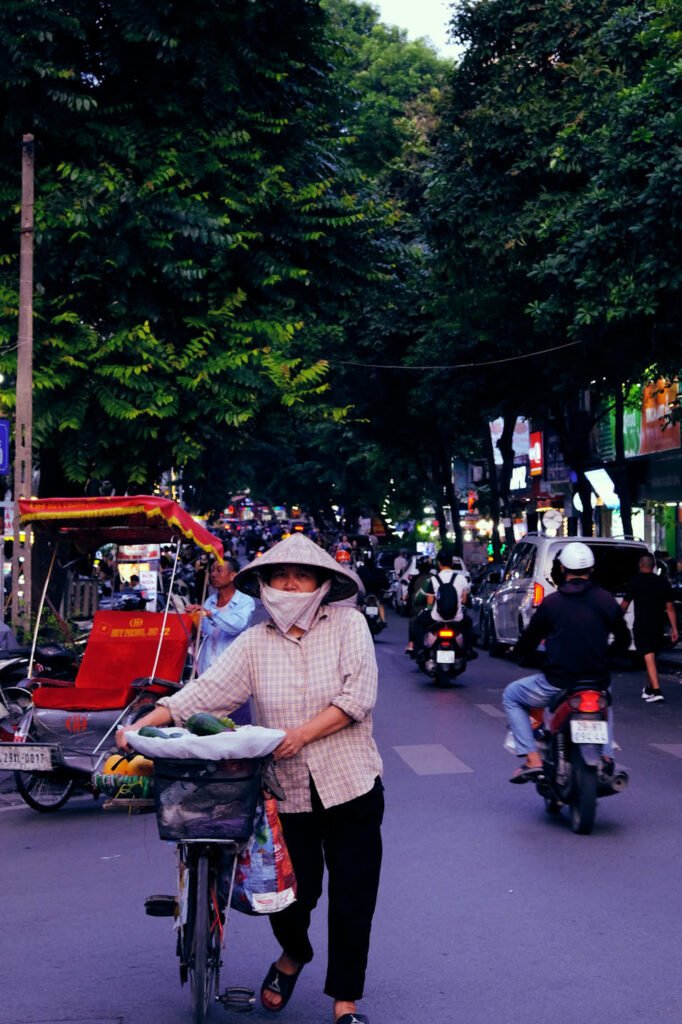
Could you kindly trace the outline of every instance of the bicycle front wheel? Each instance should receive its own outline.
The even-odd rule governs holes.
[[[223,920],[219,904],[217,879],[208,855],[206,852],[199,854],[195,867],[194,907],[191,952],[188,966],[192,997],[193,1024],[205,1024],[210,1003],[218,996],[219,978],[221,964]]]

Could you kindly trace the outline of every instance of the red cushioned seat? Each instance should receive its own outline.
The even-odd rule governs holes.
[[[41,687],[33,692],[33,701],[36,708],[67,710],[103,710],[124,708],[133,698],[136,691],[129,687],[120,687],[116,689],[103,689],[72,686],[68,688],[54,687]]]
[[[130,686],[134,679],[148,677],[154,672],[156,677],[177,682],[181,680],[189,645],[191,617],[172,614],[166,618],[163,641],[157,663],[157,654],[164,617],[162,613],[148,612],[99,612],[95,614],[91,633],[75,682],[70,684],[55,680],[53,685],[43,685],[32,692],[35,708],[74,710],[106,710],[126,707],[136,692]]]

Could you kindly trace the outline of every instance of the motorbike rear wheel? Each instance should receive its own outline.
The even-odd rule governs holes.
[[[578,747],[574,747],[571,755],[572,775],[569,801],[571,828],[574,833],[587,835],[591,833],[594,824],[596,813],[598,780],[596,767],[586,764]]]
[[[74,792],[75,785],[73,780],[61,779],[53,773],[30,773],[16,771],[14,776],[18,792],[26,804],[34,810],[43,813],[50,813],[58,810],[64,806]]]
[[[449,670],[437,664],[436,668],[434,681],[436,686],[442,688],[451,686],[453,683],[453,678],[450,673]]]

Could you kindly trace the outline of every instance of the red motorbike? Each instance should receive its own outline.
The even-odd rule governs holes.
[[[546,724],[539,729],[538,744],[543,761],[543,776],[535,783],[538,792],[544,799],[548,814],[558,814],[564,805],[569,808],[572,831],[579,834],[590,834],[594,825],[598,798],[614,795],[626,788],[629,778],[627,771],[617,765],[607,753],[611,729],[609,710],[611,699],[610,691],[600,688],[598,681],[585,679],[560,692],[550,706],[546,714]]]

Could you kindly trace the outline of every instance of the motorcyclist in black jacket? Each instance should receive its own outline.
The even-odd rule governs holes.
[[[611,594],[591,581],[595,555],[585,543],[571,542],[565,546],[558,557],[565,576],[557,591],[546,598],[534,614],[516,646],[515,653],[521,657],[534,651],[541,640],[545,640],[546,660],[543,672],[517,680],[506,687],[503,696],[503,705],[519,756],[524,756],[524,763],[509,780],[520,784],[535,779],[542,773],[542,759],[537,749],[529,716],[530,709],[547,707],[557,694],[581,679],[590,679],[600,688],[609,689],[609,638],[613,633],[615,646],[629,645],[629,632],[625,624],[622,610]]]

